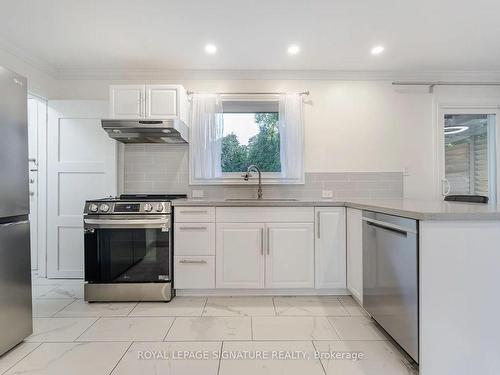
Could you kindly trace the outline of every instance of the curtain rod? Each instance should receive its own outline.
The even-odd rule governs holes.
[[[285,92],[218,92],[215,94],[222,95],[248,95],[246,94],[255,95],[273,95],[288,94]],[[302,91],[297,93],[297,94],[302,95],[308,95],[310,94],[309,90],[305,90],[307,91]],[[187,90],[187,95],[191,95],[199,93],[197,92]]]
[[[435,86],[500,86],[500,82],[457,82],[449,81],[451,82],[443,81],[432,81],[428,82],[424,81],[394,81],[391,85],[398,86],[429,86],[429,92],[432,93]]]

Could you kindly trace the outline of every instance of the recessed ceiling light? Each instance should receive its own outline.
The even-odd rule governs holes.
[[[215,54],[217,52],[217,48],[214,44],[210,44],[210,43],[205,46],[205,52],[209,54]]]
[[[385,48],[383,46],[379,45],[375,46],[371,49],[371,54],[374,55],[378,55],[384,52]]]
[[[297,45],[293,44],[288,47],[288,51],[287,49],[289,55],[295,55],[299,53],[300,51],[300,47]]]

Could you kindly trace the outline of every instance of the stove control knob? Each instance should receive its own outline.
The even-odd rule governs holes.
[[[108,212],[110,208],[108,204],[101,204],[100,206],[100,210],[103,212]]]
[[[153,206],[151,204],[147,203],[144,206],[144,211],[147,212],[151,212],[153,208]]]
[[[158,212],[162,212],[163,210],[163,206],[160,202],[156,207],[156,211]]]
[[[98,210],[98,206],[95,204],[93,203],[89,205],[89,208],[90,212],[97,212]]]

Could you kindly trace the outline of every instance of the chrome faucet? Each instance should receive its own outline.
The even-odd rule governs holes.
[[[246,173],[242,175],[245,181],[248,181],[250,177],[252,177],[251,173],[249,172],[254,171],[258,173],[258,191],[257,189],[258,195],[258,199],[262,199],[263,198],[262,187],[261,170],[255,165],[250,165],[247,169]]]

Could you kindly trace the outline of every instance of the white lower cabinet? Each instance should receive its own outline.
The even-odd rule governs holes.
[[[314,288],[314,223],[273,223],[265,225],[267,230],[266,269],[265,286],[268,288]]]
[[[177,289],[211,289],[215,288],[215,256],[174,256],[174,287]]]
[[[239,207],[181,207],[176,209],[174,261],[175,285],[177,289],[295,289],[346,289],[346,216],[344,207]]]
[[[254,289],[263,288],[314,288],[314,227],[313,223],[219,223],[216,230],[216,288],[235,288],[239,289],[248,288]]]
[[[265,228],[264,224],[256,223],[223,223],[217,224],[216,231],[216,288],[248,288],[252,289],[264,287],[264,234]]]
[[[316,233],[315,248],[315,285],[316,289],[341,288],[346,288],[346,228],[345,207],[316,207],[315,212],[316,217],[315,224]]]
[[[347,288],[358,301],[358,302],[362,303],[363,299],[363,283],[362,242],[362,234],[363,230],[362,217],[362,210],[349,208],[347,210]]]

